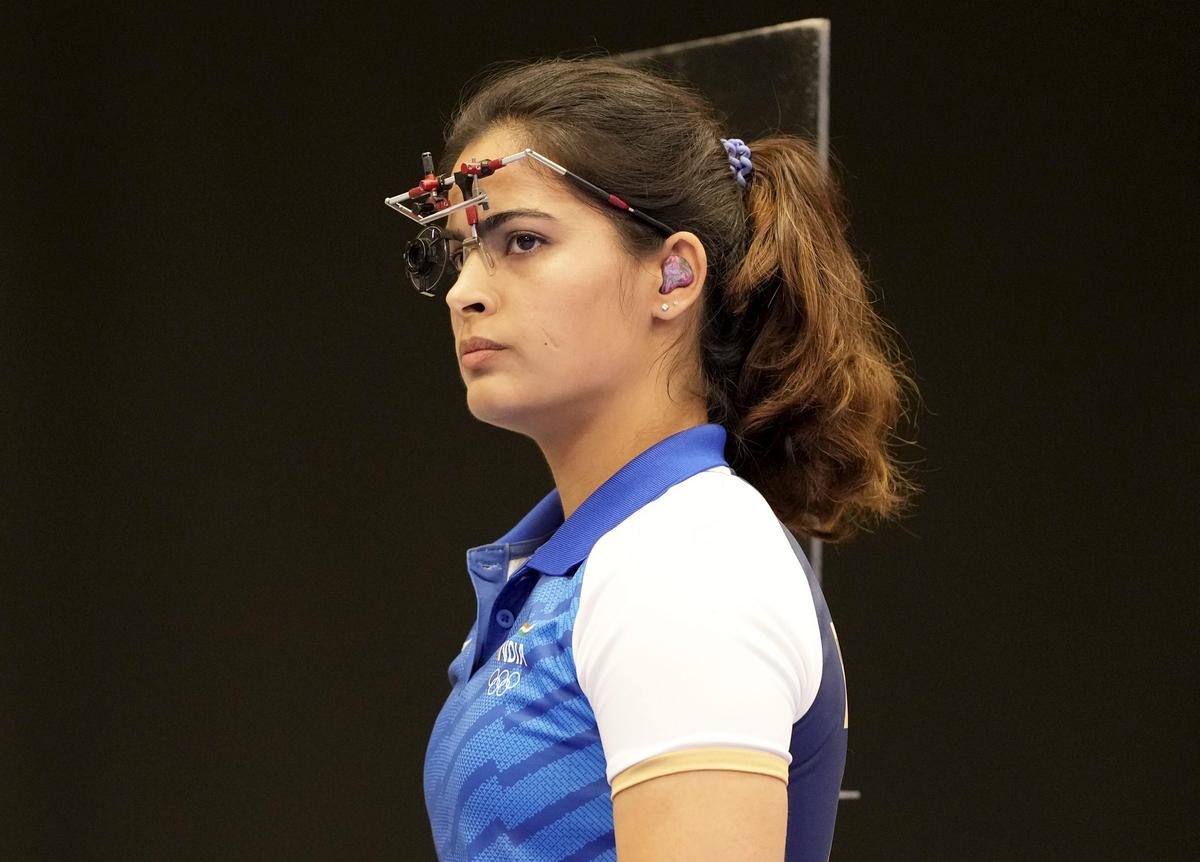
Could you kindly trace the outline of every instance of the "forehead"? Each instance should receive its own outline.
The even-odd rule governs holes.
[[[526,158],[506,166],[489,177],[479,179],[477,187],[487,192],[490,213],[519,208],[540,209],[556,214],[579,214],[588,209],[568,191],[564,182],[550,169],[530,158]],[[464,161],[504,158],[536,144],[529,140],[527,135],[507,129],[493,129],[470,142],[456,155],[452,170],[457,170]],[[459,231],[466,229],[466,214],[460,210],[447,218],[447,228]],[[461,202],[463,198],[456,184],[447,194],[452,204]],[[486,214],[480,211],[480,219]]]

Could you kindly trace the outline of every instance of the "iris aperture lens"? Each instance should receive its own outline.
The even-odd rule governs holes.
[[[418,236],[407,244],[404,254],[405,269],[411,282],[417,291],[426,296],[435,296],[439,290],[448,289],[458,275],[455,267],[446,267],[449,256],[448,237],[440,227],[430,226],[423,229]]]

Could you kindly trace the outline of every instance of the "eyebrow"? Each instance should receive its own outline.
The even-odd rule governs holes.
[[[520,208],[492,214],[477,224],[477,230],[481,237],[485,236],[491,231],[501,226],[510,220],[523,217],[547,219],[553,221],[558,221],[555,217],[545,212],[536,209]],[[454,238],[460,240],[466,239],[462,231],[447,227],[445,233]]]

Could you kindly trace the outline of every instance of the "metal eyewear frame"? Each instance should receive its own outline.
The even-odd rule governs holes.
[[[421,295],[435,297],[438,289],[452,283],[457,274],[447,280],[447,261],[457,273],[470,251],[478,247],[489,272],[494,271],[495,263],[477,231],[478,208],[489,209],[487,192],[478,185],[480,180],[511,164],[529,157],[554,171],[596,198],[624,211],[668,236],[675,231],[664,223],[633,207],[617,196],[600,188],[530,148],[502,158],[463,162],[458,171],[441,176],[435,174],[431,152],[422,153],[423,179],[409,191],[384,199],[385,204],[423,227],[465,208],[471,235],[462,240],[461,258],[451,253],[449,246],[450,237],[443,228],[428,226],[405,248],[405,267],[410,280]],[[453,205],[445,194],[457,184],[464,200]]]

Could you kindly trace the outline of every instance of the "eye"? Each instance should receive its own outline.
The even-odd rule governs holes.
[[[507,248],[511,251],[515,248],[514,254],[529,254],[536,250],[541,244],[545,244],[545,240],[538,236],[527,232],[519,232],[509,235]]]

